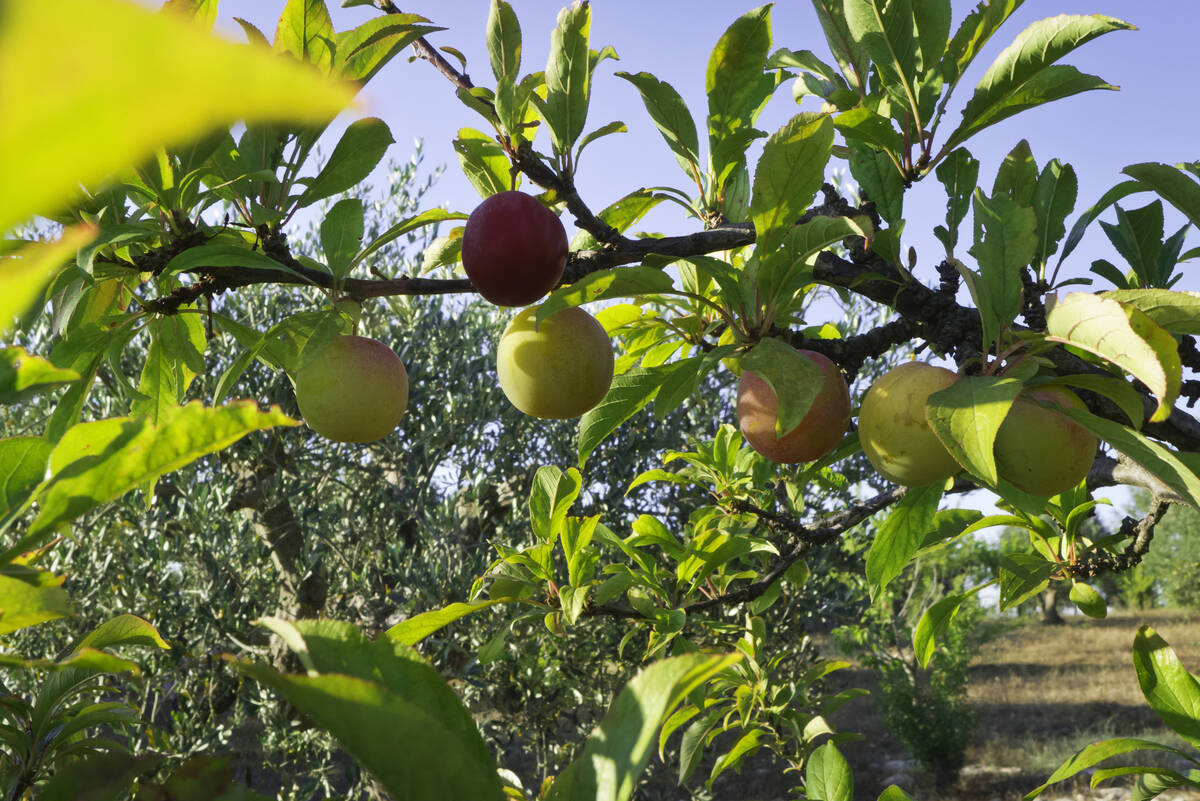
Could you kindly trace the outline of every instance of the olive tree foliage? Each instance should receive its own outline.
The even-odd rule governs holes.
[[[153,607],[122,613],[43,655],[10,647],[11,633],[70,616],[69,577],[93,568],[68,559],[71,538],[142,535],[94,522],[105,506],[135,492],[180,511],[190,496],[241,514],[245,547],[269,555],[276,574],[242,612],[273,640],[245,626],[234,653],[190,662],[191,671],[230,671],[328,733],[381,790],[401,798],[631,799],[655,748],[677,761],[679,781],[692,782],[707,750],[708,784],[761,751],[783,760],[809,799],[850,799],[854,784],[828,716],[856,693],[830,693],[822,680],[841,663],[809,660],[776,639],[811,568],[845,536],[869,538],[861,570],[870,596],[881,597],[912,562],[986,526],[1024,528],[1030,545],[996,565],[1001,607],[1009,609],[1062,580],[1084,613],[1105,611],[1090,578],[1138,565],[1169,502],[1200,505],[1200,426],[1183,405],[1196,398],[1200,299],[1175,287],[1191,224],[1200,220],[1197,165],[1128,164],[1123,181],[1080,211],[1070,154],[1034,154],[1020,141],[1001,165],[980,165],[967,148],[978,131],[1042,104],[1113,86],[1060,61],[1093,38],[1132,27],[1110,16],[1059,15],[1020,31],[965,98],[960,79],[1020,0],[981,2],[953,29],[950,2],[813,1],[831,58],[773,39],[770,5],[737,16],[713,49],[704,81],[709,107],[700,122],[671,85],[646,71],[614,74],[643,100],[650,119],[589,124],[588,99],[616,51],[589,42],[592,7],[577,1],[559,14],[544,70],[521,65],[522,28],[510,4],[494,0],[484,21],[492,80],[474,85],[450,42],[458,35],[386,1],[364,2],[359,26],[336,32],[322,0],[289,0],[272,39],[244,20],[245,47],[212,38],[216,1],[170,0],[161,16],[115,0],[6,5],[0,36],[6,86],[0,164],[11,187],[0,200],[0,230],[42,215],[65,226],[54,240],[6,239],[0,310],[5,330],[49,330],[2,351],[0,400],[18,407],[49,397],[26,431],[0,440],[0,628],[6,665],[37,672],[37,694],[9,693],[0,704],[8,797],[61,797],[101,780],[117,795],[139,778],[146,792],[246,797],[218,758],[162,766],[163,754],[94,733],[137,724],[137,709],[96,694],[103,676],[141,671],[119,648],[183,649],[163,638]],[[421,61],[402,80],[446,80],[480,128],[462,127],[454,144],[462,169],[482,196],[524,187],[579,227],[561,284],[538,306],[538,320],[564,307],[613,301],[597,312],[617,350],[618,373],[605,400],[580,419],[570,454],[555,451],[563,432],[502,413],[460,442],[416,402],[398,435],[355,453],[312,439],[288,413],[286,375],[343,332],[406,327],[405,345],[442,355],[416,383],[453,417],[498,402],[472,379],[454,393],[437,339],[473,329],[469,303],[434,306],[418,298],[472,293],[456,267],[464,213],[428,204],[371,229],[362,184],[393,143],[385,120],[355,120],[319,166],[311,159],[330,118],[385,64],[410,46]],[[696,403],[705,382],[728,382],[724,368],[757,372],[779,395],[778,430],[790,431],[814,402],[813,364],[795,350],[824,353],[852,380],[916,344],[958,367],[958,381],[925,402],[924,421],[962,469],[955,481],[905,489],[865,476],[856,432],[815,463],[783,468],[765,461]],[[587,655],[620,688],[590,736],[534,788],[497,769],[496,753],[447,679],[535,625],[568,643],[582,630],[621,632],[614,649]],[[1051,383],[1075,387],[1087,406],[1062,412],[1106,443],[1086,481],[1052,498],[1027,495],[1000,476],[992,446],[1021,389]],[[638,189],[604,209],[594,206],[578,156],[593,139],[652,122],[682,169],[686,188]],[[1144,630],[1134,644],[1135,666],[1149,702],[1175,730],[1196,744],[1200,688],[1157,635]],[[903,258],[904,190],[925,179],[946,188],[945,255],[936,265]],[[454,560],[465,536],[427,536],[421,525],[488,508],[519,489],[521,526]],[[1098,485],[1142,485],[1155,495],[1146,515],[1097,540],[1082,533]],[[975,585],[933,603],[913,628],[914,650],[924,668]],[[474,576],[458,600],[403,598],[384,576],[394,559],[398,576],[426,569],[450,588],[465,565]],[[681,237],[633,236],[639,218],[669,200],[695,228]],[[811,301],[823,287],[868,310],[853,331],[830,326]],[[1115,251],[1084,274],[1068,258],[1088,226],[1099,222]],[[754,127],[766,100],[788,84],[803,109],[774,133]],[[611,446],[641,427],[660,450],[632,477]],[[1001,515],[944,508],[947,494],[979,486],[997,494]],[[1053,781],[1140,746],[1142,741],[1114,741],[1072,757]],[[438,229],[418,267],[385,257],[401,238]],[[54,41],[93,67],[84,74],[49,68],[43,42]],[[328,199],[313,241],[297,231],[296,216]],[[826,178],[845,165],[863,194],[848,197]],[[1190,221],[1168,236],[1164,201]],[[1195,784],[1190,776],[1154,774],[1149,786]],[[438,489],[445,474],[474,488],[463,494]],[[480,645],[462,633],[492,622]],[[1132,194],[1157,196],[1141,208],[1125,208]],[[353,575],[373,555],[386,569]],[[681,422],[709,421],[685,439]],[[398,537],[370,528],[396,521]]]

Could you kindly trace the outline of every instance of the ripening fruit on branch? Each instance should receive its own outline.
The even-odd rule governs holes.
[[[838,366],[822,354],[806,350],[798,351],[816,363],[823,373],[823,383],[806,414],[798,425],[781,437],[776,433],[778,399],[775,392],[767,382],[749,370],[743,370],[738,388],[737,413],[742,434],[757,452],[771,461],[787,464],[813,461],[829,453],[841,440],[850,423],[850,399],[847,384]]]
[[[1074,393],[1065,387],[1052,385],[1024,390],[1015,400],[996,435],[994,450],[998,474],[1025,492],[1040,496],[1051,496],[1070,490],[1085,478],[1094,461],[1099,442],[1094,434],[1059,412],[1041,405],[1039,401],[1063,408],[1086,409],[1085,403]]]
[[[370,442],[386,436],[397,426],[406,409],[408,397],[408,377],[403,363],[393,350],[377,340],[344,334],[311,357],[292,376],[298,405],[305,423],[317,433],[331,440],[346,442]]]
[[[529,307],[515,316],[501,337],[497,354],[497,372],[500,385],[508,400],[523,413],[539,418],[564,419],[578,417],[598,404],[605,396],[612,382],[614,363],[610,339],[601,324],[584,310],[574,307],[555,312],[535,328],[536,307]]]
[[[898,366],[879,378],[864,395],[858,418],[860,442],[868,459],[878,472],[895,483],[907,486],[923,486],[945,480],[959,472],[961,468],[935,435],[925,417],[925,405],[929,395],[946,388],[958,379],[953,371],[923,362],[910,362]]]
[[[470,281],[485,299],[498,306],[522,306],[534,303],[551,291],[561,279],[568,252],[566,232],[558,217],[533,197],[518,191],[506,191],[487,197],[470,215],[465,225],[461,246],[461,260]]]

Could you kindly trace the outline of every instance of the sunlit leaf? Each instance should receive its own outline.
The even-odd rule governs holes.
[[[933,432],[959,464],[992,486],[996,485],[998,477],[993,449],[996,434],[1023,385],[1019,380],[990,376],[968,376],[960,379],[944,389],[930,395],[926,403],[926,417]]]

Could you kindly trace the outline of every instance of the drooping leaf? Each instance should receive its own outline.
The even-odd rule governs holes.
[[[1107,615],[1107,604],[1103,596],[1092,586],[1083,582],[1074,582],[1069,592],[1069,599],[1084,615],[1096,619],[1104,619]]]
[[[92,630],[76,646],[76,651],[86,648],[105,649],[117,646],[133,645],[147,647],[153,647],[166,650],[170,647],[155,628],[146,620],[131,614],[122,614],[109,619]]]
[[[965,592],[948,595],[939,600],[924,612],[913,631],[913,642],[914,654],[922,668],[927,668],[936,650],[937,639],[948,631],[962,604],[988,585],[980,585]]]
[[[394,140],[388,126],[381,119],[368,117],[356,121],[350,124],[330,155],[329,159],[305,190],[297,202],[298,207],[303,208],[320,200],[347,190],[363,181],[377,166]]]
[[[303,276],[291,268],[263,253],[235,245],[217,244],[206,244],[184,250],[172,259],[163,270],[163,275],[172,275],[180,272],[201,271],[214,268],[231,267],[278,271],[305,280]]]
[[[519,177],[515,176],[511,169],[511,164],[501,145],[492,138],[473,128],[462,128],[453,142],[454,149],[464,174],[483,198],[511,189],[519,187]]]
[[[998,56],[978,84],[972,97],[963,109],[963,121],[947,139],[945,149],[952,149],[985,127],[1029,108],[1091,89],[1114,88],[1098,77],[1085,75],[1072,67],[1054,65],[1058,60],[1076,48],[1105,33],[1132,28],[1128,23],[1102,15],[1060,15],[1033,22]]]
[[[894,159],[898,159],[903,147],[903,136],[894,126],[891,120],[877,113],[863,104],[833,117],[833,126],[846,138],[859,140],[874,148],[889,154]]]
[[[652,752],[658,728],[681,700],[716,674],[740,660],[741,654],[718,656],[695,653],[661,660],[640,671],[622,690],[601,722],[588,738],[581,753],[554,781],[546,795],[546,801],[629,801]]]
[[[927,533],[933,526],[934,518],[943,493],[943,485],[940,483],[909,489],[879,527],[867,555],[865,569],[872,597],[877,597],[890,581],[900,574],[913,556],[918,552]]]
[[[756,234],[756,250],[767,252],[777,246],[811,203],[822,182],[826,165],[830,157],[833,141],[833,127],[828,115],[809,113],[797,114],[768,139],[755,169],[750,211]]]
[[[7,87],[0,100],[0,171],[10,189],[0,201],[0,232],[38,212],[48,212],[74,195],[81,184],[90,186],[121,169],[144,159],[160,146],[195,139],[213,129],[237,121],[293,120],[304,123],[324,123],[351,101],[351,89],[322,79],[309,67],[282,60],[265,51],[222,41],[176,15],[158,15],[137,5],[115,0],[65,0],[59,3],[19,3],[6,6],[5,23],[0,33],[0,71]],[[64,51],[73,54],[69,64],[55,58]],[[87,70],[72,69],[72,64],[87,64]]]
[[[996,485],[998,477],[993,448],[997,432],[1023,385],[1019,380],[989,376],[968,376],[960,379],[946,388],[930,395],[926,403],[926,416],[931,429],[959,464],[992,486]]]
[[[1026,553],[1012,553],[1000,559],[1000,611],[1014,608],[1046,588],[1050,577],[1057,570],[1057,566],[1039,555]]]
[[[22,506],[33,490],[43,479],[53,444],[41,437],[29,435],[0,439],[0,520]]]
[[[1137,308],[1106,297],[1081,292],[1068,294],[1047,311],[1047,338],[1075,346],[1104,358],[1142,381],[1158,399],[1159,405],[1151,420],[1160,421],[1168,416],[1179,393],[1182,367],[1174,338]]]
[[[0,255],[0,335],[5,335],[11,330],[14,319],[23,314],[30,308],[54,272],[62,267],[73,254],[95,237],[97,229],[90,225],[76,225],[64,229],[60,238],[56,240],[32,243],[12,252]],[[0,199],[0,232],[3,228],[2,218],[5,200]],[[3,133],[0,133],[0,146],[3,146]]]
[[[617,76],[629,81],[638,89],[647,110],[684,172],[695,181],[700,173],[698,136],[694,118],[680,95],[671,85],[647,72],[636,73],[616,72]]]

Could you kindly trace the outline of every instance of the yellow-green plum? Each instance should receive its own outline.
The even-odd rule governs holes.
[[[1070,490],[1085,478],[1094,460],[1099,443],[1096,436],[1060,412],[1042,405],[1038,401],[1063,408],[1086,409],[1084,402],[1069,389],[1055,385],[1024,390],[1014,402],[997,433],[994,449],[998,474],[1026,493],[1041,496],[1051,496]]]
[[[742,434],[757,453],[772,461],[787,464],[813,461],[827,454],[840,442],[848,427],[850,419],[850,399],[847,385],[838,366],[822,354],[806,350],[798,351],[818,365],[823,375],[823,381],[808,411],[798,425],[781,437],[776,432],[778,401],[776,393],[764,379],[747,369],[742,373],[738,388],[737,413]]]
[[[388,435],[397,426],[406,410],[408,398],[408,377],[403,363],[392,349],[377,340],[353,335],[343,335],[307,359],[292,377],[299,409],[307,425],[318,434],[335,441],[360,443],[373,441]]]
[[[610,339],[598,321],[584,310],[574,307],[557,311],[535,327],[536,307],[529,307],[515,316],[500,338],[497,355],[497,372],[500,385],[508,400],[523,413],[539,418],[566,419],[580,416],[600,402],[608,391],[613,376],[614,362]]]
[[[860,442],[868,459],[878,472],[893,482],[906,486],[923,486],[945,480],[959,472],[960,467],[931,429],[925,415],[926,399],[932,394],[948,387],[958,379],[953,371],[924,362],[910,362],[898,366],[879,378],[864,395],[858,418]]]

